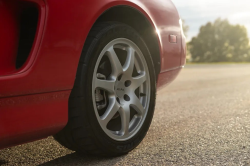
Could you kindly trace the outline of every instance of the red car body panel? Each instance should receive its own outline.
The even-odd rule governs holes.
[[[149,0],[76,0],[73,2],[69,0],[60,1],[56,0],[0,0],[0,17],[1,23],[0,34],[3,38],[0,41],[0,148],[3,148],[29,141],[39,139],[54,134],[60,130],[66,125],[68,116],[68,98],[73,87],[77,68],[82,49],[86,38],[91,28],[100,15],[112,7],[123,5],[132,7],[141,12],[148,20],[154,28],[158,37],[160,55],[161,63],[161,71],[158,77],[158,87],[168,84],[176,77],[182,67],[185,63],[185,38],[180,27],[178,11],[170,0],[159,0],[155,1]],[[28,59],[20,69],[15,69],[15,63],[19,34],[18,30],[19,26],[19,12],[22,8],[20,4],[28,2],[39,9],[39,16],[36,34]],[[177,36],[177,43],[169,43],[169,35],[173,35]]]

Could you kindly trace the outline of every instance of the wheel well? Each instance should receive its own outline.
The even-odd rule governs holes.
[[[158,40],[156,32],[154,28],[148,20],[142,13],[135,9],[131,7],[127,6],[118,6],[110,8],[106,11],[97,19],[96,23],[98,22],[109,21],[113,21],[120,22],[126,24],[130,26],[138,32],[145,42],[149,50],[154,64],[156,74],[157,76],[160,72],[160,54]]]

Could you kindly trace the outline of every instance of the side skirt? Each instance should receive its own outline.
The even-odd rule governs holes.
[[[62,129],[67,123],[68,119],[68,101],[71,90],[66,91],[62,91],[49,93],[38,94],[6,98],[0,98],[0,149],[39,139],[44,138],[48,136],[56,133]]]

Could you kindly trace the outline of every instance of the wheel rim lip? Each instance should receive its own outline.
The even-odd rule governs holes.
[[[148,66],[146,60],[138,46],[132,41],[126,38],[118,38],[109,42],[103,49],[99,55],[99,56],[96,62],[93,74],[92,85],[92,100],[94,109],[98,122],[102,129],[108,136],[114,140],[119,141],[125,141],[130,139],[135,135],[136,135],[141,128],[147,116],[149,107],[151,93],[150,88],[150,78]],[[138,56],[137,61],[138,59],[140,60],[146,75],[146,89],[147,95],[145,107],[145,111],[144,115],[140,119],[140,120],[137,125],[128,135],[122,136],[115,134],[115,131],[111,131],[101,124],[100,119],[100,118],[96,104],[95,97],[95,79],[100,62],[104,55],[110,47],[111,47],[117,44],[125,44],[133,48],[136,52]],[[130,121],[130,122],[135,121],[133,117]]]

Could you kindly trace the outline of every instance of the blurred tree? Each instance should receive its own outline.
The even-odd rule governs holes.
[[[186,37],[187,37],[187,33],[189,30],[189,26],[187,25],[186,24],[185,20],[182,20],[182,25],[183,31]]]
[[[238,25],[232,25],[226,20],[217,19],[214,23],[208,23],[200,28],[200,31],[197,37],[192,38],[189,45],[190,52],[192,56],[192,61],[197,62],[237,62],[250,61],[250,52],[249,39],[247,34],[247,30],[244,26]]]
[[[183,32],[186,38],[189,36],[187,34],[189,30],[189,26],[186,24],[185,20],[182,19],[182,24]],[[192,58],[191,59],[191,54],[190,53],[188,44],[190,43],[186,43],[187,45],[187,50],[186,61],[189,62],[190,62]]]

